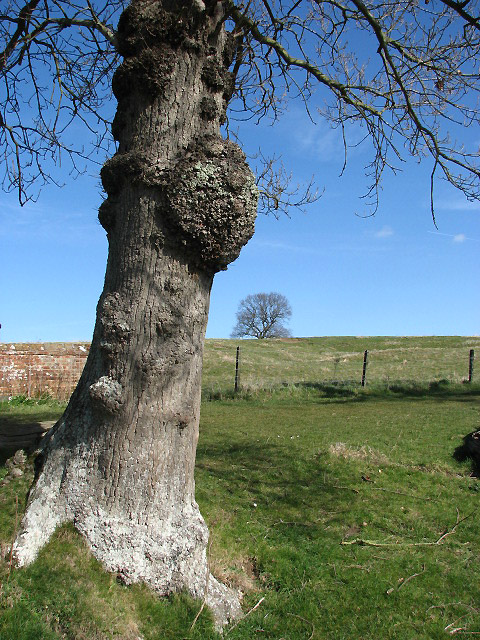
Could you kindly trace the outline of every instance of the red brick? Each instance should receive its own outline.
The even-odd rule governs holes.
[[[44,343],[38,344],[28,343],[0,344],[0,397],[6,397],[18,395],[29,395],[33,396],[47,393],[63,400],[68,399],[75,387],[84,367],[89,348],[89,343]]]

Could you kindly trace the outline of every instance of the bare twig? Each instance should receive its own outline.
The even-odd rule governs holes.
[[[337,489],[346,490],[351,491],[359,495],[360,491],[352,487],[341,486],[337,485],[328,485],[330,486]]]
[[[480,634],[480,632],[472,631],[467,631],[465,627],[460,627],[456,626],[460,621],[465,619],[469,615],[468,613],[461,616],[445,627],[444,630],[447,631],[451,636],[458,633],[471,634]]]
[[[308,527],[316,526],[316,522],[312,523],[306,523],[294,521],[283,521],[281,518],[279,521],[275,522],[271,525],[269,526],[265,535],[264,534],[264,538],[265,540],[268,535],[269,531],[274,527],[279,525],[294,526],[309,528]]]
[[[304,618],[303,617],[296,614],[290,613],[287,614],[287,615],[298,618],[299,619],[305,622],[310,625],[311,625],[312,629],[311,635],[309,636],[308,640],[312,640],[314,636],[315,632],[315,627],[313,623],[313,622]]]
[[[340,544],[346,546],[354,545],[378,547],[405,547],[428,546],[434,546],[439,545],[446,537],[455,533],[457,526],[472,516],[478,510],[476,509],[466,516],[462,518],[459,517],[458,508],[457,510],[457,520],[454,526],[441,535],[436,541],[426,542],[407,543],[391,542],[377,542],[375,541],[357,538],[350,541],[346,541],[342,540]]]
[[[405,579],[400,579],[399,584],[395,587],[390,588],[386,591],[387,595],[391,595],[395,590],[397,591],[401,588],[411,580],[416,577],[423,574],[426,570],[424,563],[422,566],[422,570],[419,572],[415,573],[407,578]]]
[[[459,602],[451,602],[447,603],[438,605],[433,605],[427,608],[426,612],[427,612],[433,609],[446,609],[447,607],[454,606],[459,606],[464,607],[470,610],[474,613],[476,614],[480,613],[480,611],[469,605],[465,603]]]
[[[452,528],[452,529],[448,531],[448,529],[434,544],[438,544],[444,539],[448,536],[454,533],[458,525],[462,522],[463,522],[469,518],[477,511],[476,509],[466,516],[462,518],[459,517],[459,512],[457,507],[457,520],[455,524]]]
[[[318,84],[323,85],[331,99],[318,111],[333,127],[341,129],[346,160],[348,146],[346,137],[351,125],[364,127],[364,140],[372,142],[372,157],[364,169],[369,183],[365,196],[368,204],[376,208],[381,179],[386,168],[398,172],[404,160],[404,149],[419,160],[427,156],[432,159],[431,211],[434,223],[433,181],[442,176],[465,194],[468,199],[480,199],[478,149],[469,150],[454,140],[456,128],[479,122],[480,111],[474,104],[479,77],[476,59],[479,43],[480,19],[466,9],[466,2],[444,0],[426,11],[420,3],[376,3],[371,0],[313,0],[314,9],[308,16],[295,12],[299,2],[288,10],[279,3],[274,5],[265,0],[240,4],[233,0],[223,0],[228,17],[235,23],[234,34],[242,39],[241,55],[236,61],[237,95],[245,111],[260,119],[269,114],[276,120],[288,96],[301,98],[309,115],[310,99]],[[377,51],[378,56],[365,62],[345,37],[356,29]],[[442,132],[442,124],[452,125],[451,136],[447,128]],[[315,55],[306,45],[314,42]]]
[[[415,495],[403,492],[381,487],[372,487],[372,490],[375,490],[382,491],[398,495],[400,495],[419,500],[429,501],[432,499],[429,497],[417,496]]]
[[[225,634],[226,635],[232,631],[235,628],[249,615],[260,606],[261,603],[265,600],[265,596],[263,596],[246,614],[227,630]]]

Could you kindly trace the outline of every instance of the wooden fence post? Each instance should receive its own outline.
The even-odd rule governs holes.
[[[363,365],[362,377],[361,386],[363,387],[365,386],[366,376],[366,372],[368,360],[368,350],[365,350],[364,354]]]
[[[237,393],[239,389],[240,377],[239,367],[240,353],[240,348],[241,347],[237,346],[236,353],[236,358],[235,377],[235,381],[234,392]]]
[[[469,376],[468,381],[470,384],[473,380],[474,360],[474,349],[471,349],[469,355]]]

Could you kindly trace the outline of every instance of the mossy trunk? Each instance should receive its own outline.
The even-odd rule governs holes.
[[[134,0],[121,17],[118,29],[118,49],[124,60],[114,76],[113,88],[119,104],[113,127],[119,150],[101,171],[107,197],[98,216],[108,235],[109,253],[104,289],[98,305],[94,337],[85,370],[65,412],[45,442],[37,463],[37,475],[14,550],[19,566],[31,562],[58,525],[71,520],[87,540],[95,556],[127,583],[143,580],[162,595],[185,588],[197,598],[206,597],[220,625],[240,612],[237,596],[209,575],[206,557],[208,532],[194,498],[194,463],[198,435],[203,345],[213,275],[236,257],[253,232],[257,195],[252,175],[239,148],[220,137],[219,129],[232,89],[228,67],[232,60],[229,43],[222,26],[221,3],[189,0],[183,2]]]

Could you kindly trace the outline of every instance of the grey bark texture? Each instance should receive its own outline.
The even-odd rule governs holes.
[[[112,131],[118,142],[118,153],[102,167],[102,180],[107,196],[98,216],[108,235],[109,251],[104,290],[99,301],[93,340],[85,370],[62,418],[47,436],[37,460],[36,478],[13,552],[20,567],[31,562],[58,525],[71,520],[87,540],[95,556],[126,583],[144,581],[160,594],[186,589],[195,597],[207,600],[219,626],[240,614],[239,596],[209,575],[206,553],[208,531],[194,498],[194,466],[199,423],[202,355],[213,274],[235,259],[253,233],[257,201],[255,181],[238,146],[221,138],[219,130],[232,89],[230,45],[219,22],[217,2],[133,1],[120,18],[117,36],[123,62],[114,75],[113,88],[119,104]]]

